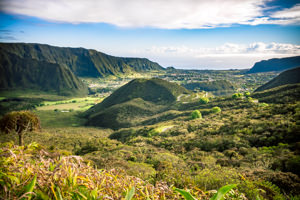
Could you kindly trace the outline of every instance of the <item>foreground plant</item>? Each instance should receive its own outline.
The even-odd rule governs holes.
[[[234,184],[229,184],[231,185],[227,185],[220,188],[215,195],[211,197],[210,200],[223,200],[225,195],[231,190],[237,186]],[[179,192],[186,200],[198,200],[190,194],[190,192],[180,189],[176,188],[175,191]]]
[[[84,161],[78,156],[64,156],[58,153],[50,153],[46,151],[38,144],[34,143],[26,146],[17,146],[10,144],[4,144],[0,149],[0,199],[53,199],[57,200],[66,199],[86,199],[90,200],[99,199],[121,199],[125,197],[130,200],[134,195],[134,199],[179,199],[179,195],[175,194],[168,186],[162,183],[158,183],[154,186],[138,178],[126,175],[123,171],[117,170],[97,170]]]

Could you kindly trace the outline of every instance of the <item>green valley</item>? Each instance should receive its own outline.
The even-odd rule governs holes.
[[[24,133],[25,146],[17,146],[18,138],[17,130],[8,134],[1,133],[0,168],[0,197],[4,199],[19,198],[24,195],[32,199],[95,199],[100,198],[123,199],[132,193],[135,199],[182,199],[181,194],[190,195],[198,199],[212,199],[217,190],[224,191],[224,186],[229,188],[224,199],[299,199],[300,194],[299,151],[300,84],[294,71],[250,73],[245,70],[186,70],[172,69],[147,71],[143,68],[139,69],[132,67],[134,71],[145,70],[144,72],[127,75],[112,74],[106,77],[76,77],[74,69],[63,67],[59,64],[51,64],[69,71],[75,82],[82,86],[86,93],[67,95],[51,91],[26,90],[17,92],[5,90],[0,93],[1,118],[11,111],[29,110],[40,119],[41,130]],[[45,55],[36,55],[37,48],[42,48],[42,52],[50,51],[51,47],[30,45],[31,56],[46,59]],[[20,45],[14,45],[10,51],[24,52]],[[123,61],[138,66],[142,60],[125,60]],[[80,48],[75,50],[86,52]],[[32,190],[28,189],[31,184]]]

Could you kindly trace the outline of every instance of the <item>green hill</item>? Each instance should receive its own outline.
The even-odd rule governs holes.
[[[299,101],[300,97],[300,83],[296,84],[290,84],[279,86],[274,88],[268,89],[261,91],[257,91],[251,96],[259,99],[259,101],[270,103],[283,103],[283,104],[287,102],[293,103]]]
[[[234,92],[235,87],[234,86],[230,81],[224,80],[218,80],[214,81],[198,82],[196,82],[188,83],[183,85],[186,89],[193,90],[197,89],[200,90],[211,92],[212,92],[216,95],[220,94],[221,95],[225,94],[229,92]]]
[[[155,70],[164,70],[159,64],[152,62],[147,59],[143,58],[124,58],[111,56],[94,50],[90,50],[82,48],[69,48],[57,47],[48,45],[40,44],[12,43],[0,43],[0,51],[4,54],[10,53],[18,56],[23,59],[32,59],[43,62],[55,63],[70,69],[75,75],[82,77],[104,77],[109,75],[113,75],[124,74],[134,72],[139,72]]]
[[[61,95],[86,95],[88,91],[86,85],[84,85],[82,81],[78,79],[70,69],[55,63],[51,63],[44,61],[39,61],[34,59],[28,58],[22,58],[14,54],[4,52],[0,50],[0,90],[33,90],[44,91],[54,93]]]
[[[263,60],[259,62],[255,63],[255,65],[247,72],[250,73],[266,72],[273,71],[282,71],[300,66],[300,56],[294,56],[296,57],[279,58],[275,58],[267,60]]]
[[[89,118],[88,125],[99,126],[114,128],[118,128],[127,127],[138,124],[140,122],[145,119],[142,117],[150,117],[154,114],[158,113],[171,104],[176,101],[177,97],[181,94],[191,93],[188,90],[174,83],[155,78],[151,79],[136,79],[121,87],[108,97],[101,103],[96,105],[87,111],[86,111],[85,115]]]
[[[300,67],[292,69],[283,72],[273,79],[267,83],[256,89],[257,92],[260,91],[266,90],[280,86],[288,84],[293,84],[300,83]]]

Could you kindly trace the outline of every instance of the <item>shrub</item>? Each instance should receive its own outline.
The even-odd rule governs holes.
[[[244,96],[249,97],[250,96],[250,92],[244,92]]]
[[[240,93],[234,93],[232,96],[233,99],[237,99],[242,97],[244,95]]]
[[[209,101],[209,99],[205,97],[201,97],[199,101],[201,104],[207,104]]]
[[[194,110],[191,114],[191,118],[194,119],[198,118],[202,118],[201,112],[198,110]]]
[[[213,107],[211,110],[212,113],[217,113],[221,112],[221,108],[216,106],[217,107]]]

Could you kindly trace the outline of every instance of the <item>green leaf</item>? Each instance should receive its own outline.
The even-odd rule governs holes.
[[[90,192],[90,196],[94,199],[96,199],[97,195],[97,189],[95,189]]]
[[[223,200],[225,195],[232,189],[237,186],[235,185],[237,184],[231,184],[229,185],[228,185],[221,187],[215,195],[211,198],[209,199],[212,200]]]
[[[130,191],[126,193],[125,200],[131,200],[133,197],[135,193],[135,189],[133,186]]]
[[[197,200],[197,199],[193,197],[190,193],[184,190],[176,188],[175,191],[179,192],[185,199],[186,200]]]
[[[58,197],[59,200],[63,200],[60,190],[60,188],[59,187],[55,188],[57,189]]]
[[[7,179],[8,178],[13,182],[14,182],[18,184],[20,184],[20,180],[16,177],[15,176],[7,175]]]
[[[46,194],[40,190],[38,190],[37,192],[36,190],[37,198],[37,199],[44,200],[50,200],[51,198]]]
[[[33,179],[29,184],[25,186],[25,193],[33,192],[33,190],[36,184],[37,176],[36,174]],[[29,200],[31,199],[32,195],[33,194],[29,194],[28,199]]]

